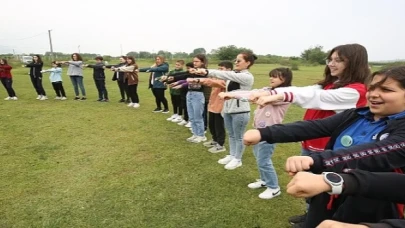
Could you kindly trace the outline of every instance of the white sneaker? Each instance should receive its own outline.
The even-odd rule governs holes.
[[[67,100],[67,98],[66,97],[62,97],[61,100]]]
[[[138,103],[134,103],[133,106],[135,108],[139,108],[140,106],[140,104]]]
[[[61,100],[61,97],[58,96],[53,99],[57,100]]]
[[[182,118],[181,116],[178,116],[178,117],[172,120],[171,122],[176,123],[178,123],[184,120]]]
[[[13,99],[11,100],[17,100],[19,99],[15,96],[11,98]]]
[[[257,179],[256,182],[255,182],[248,184],[248,187],[252,189],[256,189],[264,187],[266,187],[265,182],[259,179]]]
[[[228,164],[230,161],[234,159],[235,158],[231,155],[227,155],[223,158],[218,160],[218,163],[224,165]]]
[[[11,97],[7,97],[3,100],[12,100],[12,98]]]
[[[197,137],[199,136],[193,135],[192,136],[186,139],[186,140],[190,142],[196,138]]]
[[[132,102],[127,105],[129,107],[133,107],[134,103],[132,103]]]
[[[223,146],[221,146],[218,144],[213,147],[207,150],[211,153],[217,153],[226,151],[226,148]]]
[[[209,141],[202,144],[206,147],[210,147],[208,148],[213,147],[217,145],[217,142],[210,140],[212,141]]]
[[[183,125],[186,125],[187,123],[187,121],[183,120],[177,124],[181,126]]]
[[[177,118],[177,114],[174,114],[165,120],[170,121],[171,121],[176,118]]]
[[[224,168],[228,170],[233,170],[243,165],[242,164],[242,163],[240,159],[233,158],[228,164],[226,164]]]
[[[46,96],[42,96],[39,100],[47,100],[48,98]]]
[[[193,140],[189,141],[193,143],[198,143],[206,141],[208,139],[204,136],[199,136],[195,137]]]
[[[39,100],[42,98],[42,95],[38,95],[36,99]]]
[[[280,195],[281,193],[281,192],[280,188],[275,189],[267,188],[265,191],[260,194],[259,193],[259,198],[264,199],[271,199],[275,197]]]
[[[186,126],[184,127],[191,128],[191,122],[189,122],[185,125],[183,126]]]

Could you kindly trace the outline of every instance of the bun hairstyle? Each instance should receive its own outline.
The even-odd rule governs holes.
[[[54,64],[58,67],[61,67],[63,65],[60,63],[55,62],[57,61],[52,61],[52,64]]]
[[[256,55],[249,51],[245,51],[245,52],[240,53],[243,57],[246,62],[250,62],[249,66],[247,67],[248,69],[254,64],[255,60],[257,60],[258,59]]]

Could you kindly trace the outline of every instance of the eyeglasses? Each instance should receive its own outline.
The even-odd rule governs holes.
[[[337,64],[344,62],[344,60],[338,59],[326,59],[326,65],[332,64],[333,62]]]

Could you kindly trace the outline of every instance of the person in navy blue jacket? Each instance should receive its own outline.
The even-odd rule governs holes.
[[[139,72],[151,72],[149,80],[149,88],[151,88],[154,96],[155,96],[156,106],[157,106],[155,110],[152,111],[156,113],[159,112],[165,113],[169,113],[168,103],[166,98],[165,97],[165,91],[167,87],[164,83],[160,81],[160,78],[166,74],[169,70],[169,65],[166,61],[165,63],[165,58],[162,56],[157,56],[155,60],[155,64],[152,67],[142,68],[139,69]],[[163,111],[161,104],[163,104],[164,108]]]
[[[396,173],[381,173],[358,170],[351,170],[345,173],[333,173],[333,175],[338,176],[343,183],[341,195],[346,196],[352,195],[361,196],[372,199],[381,200],[386,200],[398,203],[405,203],[405,175]],[[314,174],[307,172],[298,172],[287,185],[287,193],[298,198],[308,198],[326,192],[334,191],[332,187],[325,179],[324,175],[320,174]],[[394,228],[405,227],[405,219],[385,219],[387,220],[382,220],[377,223],[371,223],[351,224],[330,220],[323,221],[317,228],[368,228]]]
[[[357,169],[375,172],[397,172],[402,173],[405,169],[405,66],[385,69],[374,73],[366,96],[369,104],[368,108],[351,109],[323,119],[308,121],[301,121],[293,123],[276,125],[258,130],[250,130],[244,134],[244,144],[253,145],[263,140],[271,143],[294,142],[323,137],[331,137],[324,151],[319,153],[313,153],[308,156],[296,156],[288,158],[286,164],[286,170],[291,176],[300,171],[310,171],[314,173],[329,172],[342,172],[348,169]],[[316,227],[322,220],[331,219],[349,223],[376,222],[385,219],[396,219],[403,218],[403,205],[396,205],[388,201],[380,200],[375,200],[354,196],[332,198],[327,194],[319,194],[311,199],[311,204],[304,227]]]
[[[103,62],[102,63],[103,59],[101,56],[98,56],[94,59],[96,60],[96,64],[89,64],[83,65],[86,67],[93,68],[93,77],[96,87],[98,91],[98,95],[99,97],[97,101],[102,102],[108,102],[109,100],[108,96],[108,92],[105,85],[105,71],[104,73],[105,66]]]

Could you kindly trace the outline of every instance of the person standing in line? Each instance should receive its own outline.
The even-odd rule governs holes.
[[[39,100],[47,100],[46,92],[45,91],[42,84],[42,73],[41,73],[43,65],[43,62],[40,56],[41,55],[34,55],[33,57],[33,61],[30,63],[22,66],[30,68],[30,73],[29,73],[31,80],[32,83],[38,95],[36,99]]]
[[[56,94],[55,100],[67,100],[64,88],[62,82],[62,70],[61,65],[60,63],[56,63],[56,61],[53,61],[52,64],[53,68],[48,70],[45,70],[41,71],[41,73],[50,72],[50,77],[49,77]]]
[[[8,64],[6,59],[0,59],[0,79],[8,94],[8,97],[3,100],[18,100],[18,99],[14,90],[12,86],[12,82],[13,83],[11,71],[12,67],[9,65]]]
[[[74,52],[71,56],[71,60],[69,61],[65,61],[59,62],[65,64],[69,65],[67,73],[70,77],[71,81],[74,88],[75,96],[74,100],[86,100],[86,93],[85,88],[83,82],[83,60],[80,54]],[[79,92],[79,87],[82,94],[82,96],[80,99]]]

